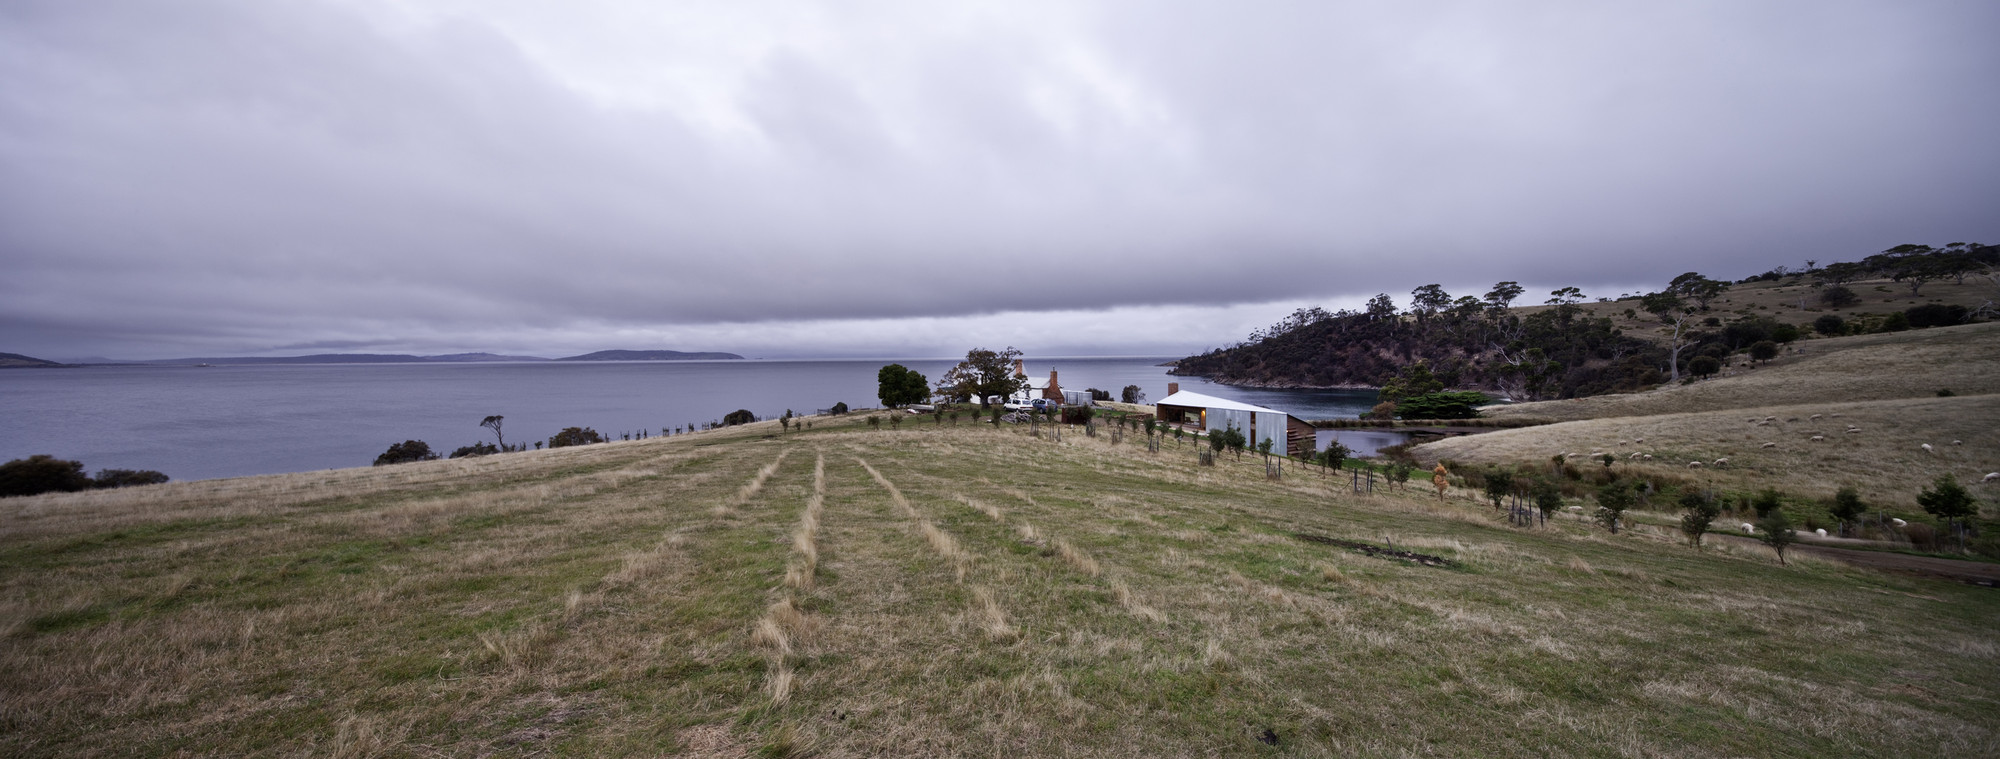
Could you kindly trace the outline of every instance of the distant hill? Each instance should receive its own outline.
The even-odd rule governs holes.
[[[197,357],[140,361],[132,363],[163,365],[206,364],[259,365],[266,364],[333,364],[356,363],[420,363],[430,361],[424,357],[401,354],[315,354],[302,356],[272,357]]]
[[[13,353],[0,353],[0,368],[29,367],[54,367],[65,366],[60,363]]]
[[[668,350],[649,350],[645,351],[623,350],[606,350],[575,356],[555,359],[559,361],[668,361],[691,360],[742,360],[742,356],[733,353],[713,352],[683,352]]]
[[[436,362],[535,362],[552,360],[544,357],[528,356],[504,355],[479,352],[469,353],[423,356],[424,360]]]

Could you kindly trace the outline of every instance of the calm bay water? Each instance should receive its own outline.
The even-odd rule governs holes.
[[[186,367],[126,366],[0,370],[0,461],[41,453],[82,461],[91,472],[106,468],[155,469],[182,480],[369,465],[390,443],[419,438],[441,453],[494,437],[477,423],[486,415],[503,414],[508,443],[543,441],[565,426],[587,426],[609,435],[703,424],[741,407],[767,418],[790,409],[803,414],[844,401],[854,408],[876,406],[876,371],[894,361],[936,380],[955,360],[892,360],[359,364]],[[1170,380],[1189,390],[1283,410],[1305,419],[1352,417],[1373,406],[1374,391],[1245,389],[1216,385],[1197,378],[1169,377],[1157,358],[1029,358],[1026,370],[1037,377],[1055,368],[1064,389],[1141,387],[1149,399],[1163,398]]]

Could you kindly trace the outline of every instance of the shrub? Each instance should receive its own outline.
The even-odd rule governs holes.
[[[1936,397],[1955,397],[1957,393],[1947,388],[1945,389],[1941,389],[1936,392]]]
[[[1832,314],[1826,314],[1815,319],[1812,325],[1814,330],[1823,335],[1834,336],[1844,334],[1847,326],[1845,320],[1840,316]]]
[[[867,423],[870,428],[879,430],[881,423],[881,417],[874,415],[869,415],[867,418]]]
[[[450,454],[449,458],[454,459],[495,454],[501,452],[500,448],[492,444],[478,442],[472,445],[459,448],[455,450]]]
[[[1782,344],[1792,343],[1801,337],[1801,330],[1797,325],[1781,323],[1771,330],[1771,339]]]
[[[407,440],[401,443],[393,444],[382,454],[375,459],[373,465],[378,466],[419,461],[434,460],[438,457],[423,440]]]
[[[1881,322],[1876,331],[1881,332],[1896,332],[1905,331],[1910,328],[1910,322],[1908,316],[1902,312],[1891,312]]]
[[[30,495],[48,492],[73,492],[91,488],[92,482],[83,472],[82,462],[57,459],[48,454],[35,454],[26,459],[14,459],[0,466],[0,497]]]
[[[1931,303],[1908,308],[1903,313],[1911,327],[1920,328],[1954,325],[1965,322],[1968,310],[1964,305]]]
[[[1758,492],[1751,501],[1751,506],[1759,520],[1765,518],[1770,514],[1780,509],[1781,503],[1781,494],[1775,489],[1767,488]]]
[[[1501,508],[1503,499],[1513,491],[1513,473],[1508,470],[1496,468],[1485,473],[1485,480],[1484,491],[1495,509]]]
[[[171,480],[168,476],[158,471],[149,470],[104,469],[100,471],[91,483],[93,487],[103,489],[143,485],[162,484]]]
[[[830,413],[834,415],[842,415],[848,413],[849,409],[848,405],[843,402],[838,402],[830,408]]]
[[[1096,415],[1093,408],[1085,406],[1062,406],[1061,419],[1064,424],[1086,424]]]
[[[605,442],[604,438],[592,428],[567,427],[548,440],[548,448],[555,448],[577,446]]]
[[[1461,419],[1478,417],[1479,413],[1476,407],[1491,401],[1485,394],[1474,391],[1441,391],[1405,398],[1394,407],[1395,416],[1404,419]]]
[[[1333,470],[1339,470],[1343,468],[1345,460],[1351,456],[1351,451],[1337,440],[1330,441],[1325,449],[1316,453],[1317,462]]]
[[[1944,520],[1955,527],[1960,527],[1965,519],[1977,513],[1976,501],[1951,475],[1941,475],[1936,479],[1932,488],[1928,488],[1919,493],[1916,500],[1925,512]]]
[[[757,420],[754,414],[746,409],[739,409],[728,413],[724,416],[722,421],[724,426],[732,426],[751,423]]]
[[[1534,504],[1541,513],[1544,521],[1548,520],[1554,513],[1562,508],[1563,500],[1562,494],[1557,484],[1544,480],[1538,480],[1535,485],[1533,491]]]
[[[1600,486],[1594,494],[1599,507],[1595,518],[1611,532],[1616,535],[1623,511],[1633,505],[1634,497],[1627,483],[1620,481],[1613,481]]]
[[[1785,563],[1784,552],[1796,539],[1796,535],[1785,515],[1781,509],[1775,509],[1756,523],[1759,539],[1775,551],[1781,564]]]
[[[1689,373],[1698,378],[1705,378],[1719,373],[1722,365],[1718,359],[1712,356],[1700,355],[1689,361],[1687,366]]]
[[[1779,348],[1776,342],[1769,340],[1762,340],[1750,345],[1749,354],[1753,360],[1766,361],[1773,359],[1779,354]]]
[[[1819,299],[1824,305],[1834,308],[1845,308],[1860,303],[1860,298],[1849,288],[1837,285],[1828,288],[1821,292]]]
[[[1145,398],[1144,393],[1138,385],[1128,385],[1122,389],[1121,396],[1121,401],[1130,404],[1137,404],[1142,402]]]
[[[1382,401],[1371,408],[1371,410],[1363,417],[1368,419],[1385,420],[1395,418],[1397,409],[1397,405],[1391,401]]]
[[[1849,525],[1860,517],[1866,510],[1866,506],[1853,486],[1839,488],[1827,509],[1828,513],[1839,521],[1842,534],[1846,534]]]
[[[1683,510],[1681,521],[1681,530],[1695,547],[1700,547],[1702,537],[1721,512],[1717,504],[1697,491],[1690,490],[1682,493],[1679,499],[1679,504]]]

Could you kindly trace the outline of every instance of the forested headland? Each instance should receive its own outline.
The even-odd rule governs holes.
[[[1481,389],[1519,400],[1567,398],[1641,390],[1667,382],[1703,378],[1742,362],[1763,360],[1810,336],[1892,331],[1992,319],[1999,290],[2000,246],[1956,243],[1941,248],[1905,244],[1858,261],[1777,268],[1735,281],[1714,279],[1696,272],[1681,274],[1656,292],[1590,297],[1578,287],[1559,288],[1538,302],[1519,283],[1503,280],[1482,295],[1453,295],[1436,283],[1415,288],[1401,309],[1387,293],[1375,296],[1362,311],[1303,308],[1240,343],[1181,359],[1172,373],[1234,385],[1276,387],[1393,387],[1413,369],[1445,388]]]

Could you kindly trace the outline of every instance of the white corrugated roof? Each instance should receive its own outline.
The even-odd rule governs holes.
[[[1189,391],[1179,391],[1155,402],[1156,405],[1174,405],[1194,407],[1216,408],[1232,410],[1269,413],[1286,413],[1271,409]]]

